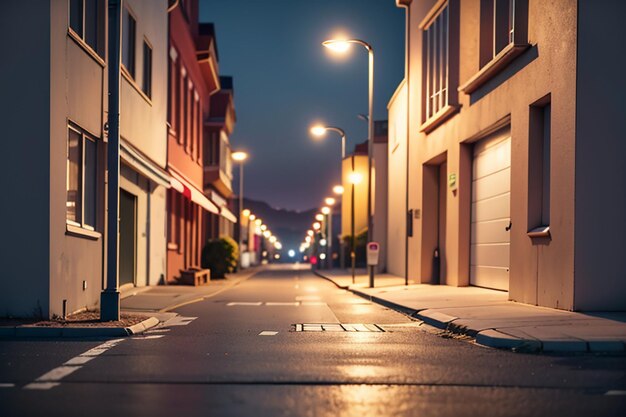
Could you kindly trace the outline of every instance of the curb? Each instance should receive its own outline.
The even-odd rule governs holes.
[[[82,338],[105,337],[125,337],[139,334],[159,324],[159,320],[155,317],[151,317],[130,327],[69,327],[64,328],[60,327],[28,327],[20,326],[0,328],[0,337],[21,338]]]
[[[626,342],[619,340],[598,340],[588,341],[580,339],[576,340],[540,340],[532,338],[522,338],[508,334],[501,330],[493,329],[481,330],[459,325],[454,322],[460,318],[430,309],[416,310],[366,293],[348,286],[341,286],[332,279],[323,275],[317,271],[313,271],[315,275],[333,283],[339,288],[349,291],[358,296],[422,321],[430,326],[456,334],[473,337],[476,344],[492,348],[510,350],[516,352],[537,353],[626,353]]]

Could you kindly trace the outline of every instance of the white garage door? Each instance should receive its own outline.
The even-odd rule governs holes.
[[[511,145],[510,132],[508,129],[476,143],[474,150],[472,184],[471,229],[470,283],[473,285],[502,290],[509,290],[510,243],[510,232],[506,229],[510,224],[510,165]]]

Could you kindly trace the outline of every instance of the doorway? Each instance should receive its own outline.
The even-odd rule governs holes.
[[[137,223],[136,219],[137,203],[137,198],[138,197],[120,188],[120,206],[119,214],[120,218],[119,231],[119,286],[127,284],[135,285],[136,279],[136,258],[137,248],[136,237]]]

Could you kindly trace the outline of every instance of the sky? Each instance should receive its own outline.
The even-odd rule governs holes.
[[[367,140],[367,123],[356,116],[360,113],[367,114],[367,51],[355,45],[347,54],[339,56],[322,47],[321,42],[329,38],[340,36],[361,39],[371,44],[374,50],[374,120],[387,120],[387,104],[404,75],[404,10],[396,7],[394,0],[200,0],[200,21],[215,23],[220,74],[233,76],[237,122],[231,141],[233,150],[245,150],[251,156],[244,166],[244,197],[264,201],[277,208],[304,210],[321,206],[324,198],[331,194],[332,186],[340,182],[341,150],[339,137],[330,132],[324,140],[312,139],[308,128],[316,122],[343,128],[347,136],[346,154],[351,153],[355,144]],[[238,167],[234,166],[234,189],[238,190]]]

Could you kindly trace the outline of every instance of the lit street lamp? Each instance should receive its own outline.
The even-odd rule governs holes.
[[[335,52],[344,53],[349,49],[352,44],[357,44],[363,46],[368,52],[368,165],[367,212],[367,242],[371,242],[373,237],[372,206],[371,198],[372,194],[372,172],[373,138],[374,123],[373,116],[374,78],[374,53],[371,45],[361,40],[355,39],[342,40],[336,39],[332,39],[322,42],[324,46]],[[370,267],[369,277],[370,283],[370,287],[374,287],[374,269]]]
[[[244,162],[248,157],[248,153],[240,151],[236,151],[231,153],[231,157],[235,162],[239,163],[240,170],[239,171],[239,237],[239,243],[239,266],[242,267],[242,257],[243,253],[242,246],[242,236],[243,228],[242,230],[243,206],[243,183],[244,179],[243,174],[243,168]]]
[[[323,137],[327,131],[331,131],[335,132],[339,134],[341,138],[341,151],[342,161],[345,157],[345,150],[346,136],[344,130],[340,128],[336,127],[324,126],[320,125],[316,125],[311,127],[310,131],[314,136],[319,137]]]
[[[321,210],[322,214],[326,216],[327,236],[326,236],[328,244],[327,248],[328,258],[327,265],[328,269],[332,269],[333,265],[332,266],[333,261],[332,250],[333,235],[332,228],[332,210],[329,206],[324,206]],[[325,201],[327,203],[332,200],[332,204],[334,204],[334,198],[326,198]]]
[[[339,195],[343,194],[344,190],[344,187],[341,185],[335,185],[333,188],[333,193],[337,195]]]

